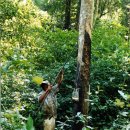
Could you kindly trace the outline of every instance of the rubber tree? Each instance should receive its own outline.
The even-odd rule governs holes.
[[[78,89],[79,87],[79,102],[77,103],[76,112],[81,112],[86,118],[87,119],[89,107],[89,98],[90,88],[89,83],[90,73],[90,69],[91,51],[91,36],[93,20],[94,5],[94,1],[92,0],[81,0],[80,16],[79,25],[79,32],[78,45],[78,49],[77,66],[77,72],[76,85]],[[82,130],[82,128],[87,124],[80,125],[80,124],[76,126],[75,125],[75,130]]]

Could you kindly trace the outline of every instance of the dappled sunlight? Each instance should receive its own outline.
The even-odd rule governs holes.
[[[0,0],[0,32],[1,36],[0,45],[0,50],[1,54],[0,61],[1,103],[1,124],[2,130],[31,130],[41,130],[43,126],[43,112],[38,101],[38,94],[43,89],[39,86],[44,80],[48,80],[53,85],[55,85],[55,80],[60,70],[64,67],[64,78],[57,94],[58,103],[56,125],[56,130],[70,130],[75,120],[83,125],[85,129],[89,130],[94,129],[104,130],[109,129],[114,130],[118,130],[129,128],[130,121],[129,120],[130,115],[129,111],[130,107],[130,40],[129,17],[127,16],[129,9],[128,1],[106,1],[100,0],[98,6],[95,2],[94,19],[94,26],[92,31],[91,54],[90,79],[88,86],[90,87],[90,92],[88,92],[89,98],[85,97],[84,102],[89,102],[89,113],[87,116],[79,112],[74,115],[74,106],[80,99],[79,92],[81,95],[81,89],[77,87],[76,81],[80,87],[82,86],[82,81],[77,81],[77,72],[78,37],[79,33],[78,26],[79,22],[80,4],[76,1],[71,1],[71,5],[66,5],[66,1],[60,0],[16,0]],[[84,58],[82,56],[81,61],[89,55],[87,53]],[[84,80],[84,73],[80,80]],[[83,44],[87,47],[88,43]],[[67,12],[70,8],[70,14]],[[84,48],[83,53],[84,54],[86,50]],[[67,27],[64,25],[68,24]]]

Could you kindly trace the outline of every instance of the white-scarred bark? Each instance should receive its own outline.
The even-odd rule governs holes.
[[[94,4],[94,0],[81,0],[80,18],[79,25],[79,35],[78,44],[78,48],[77,69],[77,85],[80,89],[80,91],[79,95],[80,95],[79,100],[80,112],[81,110],[82,114],[86,115],[88,114],[89,100],[89,90],[90,92],[89,86],[90,68],[91,50],[91,35],[93,19]]]

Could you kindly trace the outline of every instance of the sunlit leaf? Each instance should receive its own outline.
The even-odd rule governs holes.
[[[43,78],[38,76],[35,76],[35,78],[34,76],[32,80],[34,80],[32,81],[39,85],[43,82]]]
[[[125,95],[122,91],[118,90],[118,92],[126,101],[127,99],[127,95]]]
[[[127,95],[127,100],[130,100],[130,95]]]
[[[120,101],[120,99],[116,99],[115,101],[115,105],[119,107],[123,108],[125,104],[124,102]]]
[[[130,104],[127,104],[127,107],[130,108]]]
[[[120,113],[121,115],[126,117],[129,113],[127,112],[122,112]]]

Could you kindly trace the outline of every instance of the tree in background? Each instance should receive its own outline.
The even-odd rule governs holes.
[[[79,27],[77,27],[79,22],[79,18],[80,6],[81,0],[53,0],[52,1],[48,0],[34,0],[36,5],[41,9],[48,12],[56,21],[56,26],[62,29],[76,29]]]
[[[71,5],[71,0],[66,0],[65,3],[66,1],[65,6],[65,16],[64,29],[69,29],[70,27],[70,20],[71,16],[70,18]]]
[[[128,11],[127,13],[128,15],[128,22],[129,34],[130,32],[130,3],[127,7]]]
[[[79,15],[80,9],[81,0],[68,0],[62,1],[64,0],[34,0],[37,6],[44,11],[47,11],[56,21],[56,26],[63,29],[69,29],[67,28],[76,29],[78,30],[79,19]],[[124,25],[128,25],[126,21],[127,21],[127,17],[128,17],[126,12],[126,5],[128,5],[129,1],[130,0],[95,0],[94,3],[94,18],[93,25],[95,25],[95,23],[105,17],[105,18],[107,17],[109,19],[115,19],[115,14],[116,12],[116,17],[123,19],[121,20],[123,24]]]
[[[75,27],[78,31],[79,23],[79,18],[80,12],[81,0],[78,0],[77,5],[78,3],[77,8],[76,19],[76,23]]]
[[[119,20],[120,20],[122,24],[126,26],[127,24],[128,26],[127,20],[128,22],[127,8],[126,8],[129,3],[129,0],[107,0],[109,1],[103,0],[95,0],[94,5],[95,9],[94,10],[94,22],[93,22],[95,26],[96,21],[98,21],[102,19],[100,18],[107,17],[107,19],[114,19],[114,21],[116,16]]]
[[[129,18],[128,14],[129,10],[128,7],[129,9],[129,4],[130,4],[129,0],[121,0],[120,3],[122,12],[121,21],[122,24],[128,27],[128,16]]]

